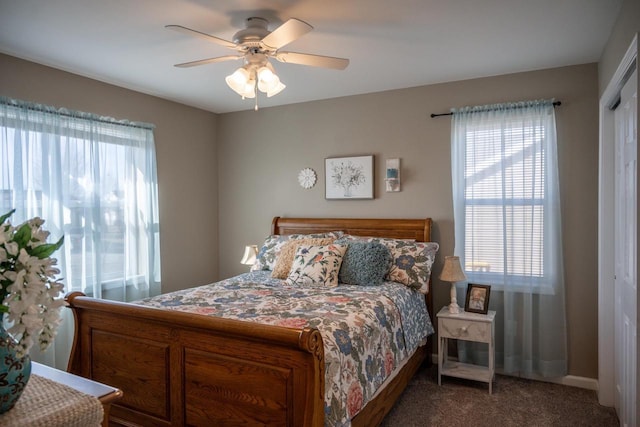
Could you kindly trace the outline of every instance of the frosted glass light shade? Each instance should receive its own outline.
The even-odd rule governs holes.
[[[268,98],[281,92],[286,87],[275,73],[271,64],[267,62],[266,64],[256,69],[255,64],[249,64],[239,68],[230,75],[225,78],[226,82],[231,89],[244,98],[255,98],[257,89],[266,94]]]
[[[256,96],[255,89],[256,82],[255,79],[250,79],[245,85],[243,91],[239,93],[243,98],[253,98]]]
[[[263,92],[266,93],[273,88],[279,83],[279,79],[270,69],[265,66],[260,68],[257,73],[258,83],[258,89]]]
[[[278,81],[278,83],[276,87],[271,90],[270,89],[267,93],[267,97],[271,97],[275,95],[276,95],[286,88],[286,84],[285,86],[282,82]]]
[[[231,89],[242,96],[246,86],[250,79],[250,75],[248,71],[244,68],[238,68],[235,72],[225,78],[226,82]]]

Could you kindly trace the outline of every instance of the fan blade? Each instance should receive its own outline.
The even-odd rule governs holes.
[[[262,45],[272,50],[276,50],[288,44],[314,29],[312,26],[300,20],[293,18],[291,18],[261,40]]]
[[[244,57],[240,55],[230,55],[224,56],[200,60],[189,62],[177,64],[173,66],[181,68],[186,68],[195,66],[208,64],[217,62],[221,62],[225,61],[242,59]]]
[[[164,27],[170,29],[192,36],[199,37],[208,41],[230,48],[234,49],[238,46],[236,44],[230,41],[223,39],[198,31],[191,29],[178,25],[167,25]]]
[[[291,52],[277,52],[274,57],[280,62],[297,64],[343,70],[350,64],[348,59],[301,53]]]

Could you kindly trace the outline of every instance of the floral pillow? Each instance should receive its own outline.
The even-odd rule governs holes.
[[[275,278],[286,279],[289,274],[298,245],[328,245],[334,242],[335,239],[331,238],[304,238],[302,239],[294,239],[289,241],[284,244],[277,257],[271,276]]]
[[[334,287],[338,285],[339,281],[339,272],[344,254],[347,249],[347,245],[334,244],[318,246],[302,245],[298,246],[290,272],[286,282],[290,285],[302,285],[313,286]]]
[[[262,270],[273,270],[279,253],[284,245],[291,240],[306,238],[326,238],[328,237],[336,239],[342,236],[344,232],[338,231],[332,231],[323,233],[309,234],[275,235],[271,235],[267,237],[256,257],[256,261],[251,268],[251,271]]]
[[[428,286],[430,278],[432,265],[439,247],[438,243],[432,242],[407,242],[399,241],[388,246],[391,252],[392,258],[392,264],[386,279],[396,282],[401,283],[409,287],[416,289],[425,294],[428,292]]]
[[[339,273],[339,282],[345,284],[367,286],[374,286],[381,285],[390,268],[391,262],[391,254],[389,249],[385,245],[376,242],[356,241],[350,241],[342,262]]]

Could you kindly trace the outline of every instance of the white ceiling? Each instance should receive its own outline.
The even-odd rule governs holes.
[[[235,61],[210,64],[187,69],[175,68],[173,64],[235,53],[227,48],[163,28],[168,24],[178,24],[229,40],[244,24],[246,17],[257,16],[270,19],[270,31],[294,16],[314,26],[314,30],[288,45],[283,50],[349,58],[351,63],[344,72],[273,61],[276,72],[288,87],[275,97],[258,96],[260,106],[265,107],[531,70],[594,62],[599,60],[623,0],[232,0],[0,0],[0,52],[217,113],[253,109],[254,100],[243,100],[226,85],[224,78],[241,64]]]

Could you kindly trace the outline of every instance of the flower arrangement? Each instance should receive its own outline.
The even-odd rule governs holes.
[[[345,163],[343,162],[333,165],[332,170],[332,181],[335,186],[342,187],[345,193],[345,196],[351,196],[351,188],[359,186],[361,184],[365,183],[366,179],[361,165],[357,165],[349,161]]]
[[[62,246],[64,237],[55,243],[45,243],[50,233],[42,228],[44,221],[38,216],[16,227],[12,226],[8,219],[15,211],[15,209],[0,217],[0,321],[6,313],[9,326],[8,332],[17,340],[16,350],[18,358],[26,355],[37,338],[41,350],[45,350],[53,341],[60,319],[60,308],[65,303],[60,297],[64,286],[54,277],[61,272],[55,266],[58,261],[50,256]]]

